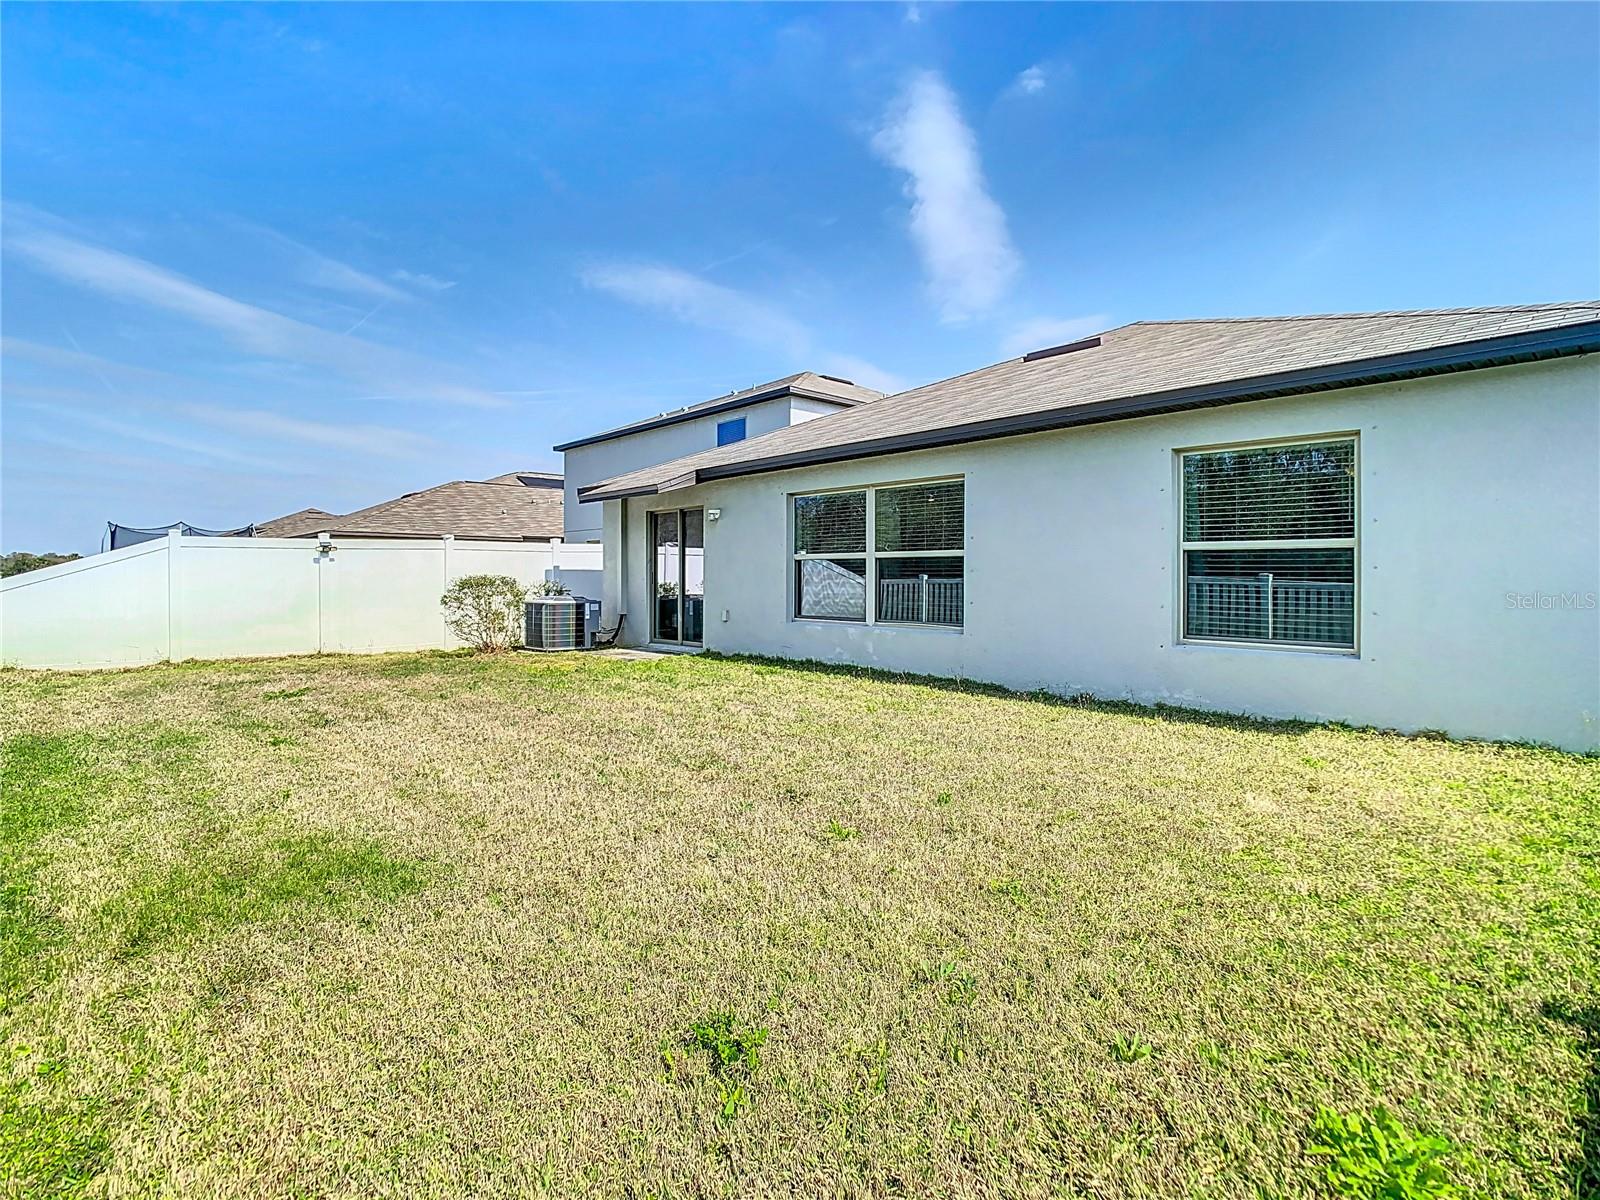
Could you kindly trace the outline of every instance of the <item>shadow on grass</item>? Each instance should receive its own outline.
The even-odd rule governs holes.
[[[1583,1200],[1600,1197],[1600,1006],[1576,1006],[1566,1000],[1551,1000],[1542,1005],[1541,1013],[1548,1018],[1569,1025],[1580,1033],[1587,1067],[1578,1122],[1580,1151],[1571,1174],[1572,1195]]]
[[[1538,742],[1455,738],[1439,730],[1423,729],[1410,732],[1334,720],[1320,721],[1292,718],[1277,718],[1159,703],[1145,704],[1126,700],[1104,699],[1087,692],[1069,696],[1042,689],[1022,691],[983,681],[889,670],[853,664],[707,651],[699,654],[681,656],[685,661],[708,660],[925,687],[966,695],[987,696],[1043,705],[1255,733],[1298,736],[1318,729],[1383,736],[1412,741],[1434,741],[1469,746],[1506,747],[1579,757],[1600,758],[1600,752],[1585,754]]]
[[[709,651],[696,658],[770,668],[931,688],[958,694],[1011,700],[1040,705],[1258,733],[1299,735],[1318,728],[1352,729],[1341,723],[1264,717],[1163,704],[1143,704],[1131,701],[1104,699],[1087,692],[1069,696],[1041,689],[1021,691],[993,683],[940,676],[900,672],[871,667],[809,659],[788,659],[748,655],[726,655]],[[1438,738],[1435,734],[1411,735]]]

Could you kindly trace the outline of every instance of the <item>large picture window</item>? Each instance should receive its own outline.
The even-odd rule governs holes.
[[[1245,643],[1352,651],[1356,644],[1357,467],[1354,437],[1269,445],[1247,446],[1184,453],[1181,457],[1182,514],[1181,531],[1183,637],[1188,640]]]
[[[964,620],[964,482],[958,479],[798,496],[794,498],[795,616],[877,624],[918,624],[960,627]]]

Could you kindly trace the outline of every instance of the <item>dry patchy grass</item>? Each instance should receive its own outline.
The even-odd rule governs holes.
[[[1323,1167],[1307,1153],[1319,1107],[1394,1110],[1411,1127],[1450,1140],[1449,1172],[1467,1196],[1582,1196],[1597,1183],[1595,1060],[1600,1048],[1600,762],[1551,752],[1067,702],[843,671],[709,658],[627,663],[592,657],[409,655],[172,666],[105,675],[0,674],[6,774],[0,820],[0,1187],[17,1196],[865,1195],[1291,1197],[1327,1194]]]

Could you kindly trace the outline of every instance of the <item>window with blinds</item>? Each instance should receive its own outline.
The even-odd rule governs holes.
[[[963,624],[964,597],[964,481],[954,480],[874,490],[874,539],[875,619],[880,622],[959,626]]]
[[[964,624],[964,482],[957,479],[794,497],[795,616],[883,624],[917,624],[959,627]]]
[[[1181,456],[1182,494],[1181,531],[1183,634],[1189,640],[1249,643],[1353,651],[1356,641],[1357,459],[1355,438],[1334,439],[1189,452]]]
[[[794,497],[794,542],[796,582],[796,616],[847,621],[867,620],[867,529],[868,491],[862,490]]]

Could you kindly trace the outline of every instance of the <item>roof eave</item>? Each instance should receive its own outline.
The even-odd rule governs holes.
[[[691,483],[642,485],[615,493],[605,490],[603,482],[580,492],[581,499],[592,501],[647,495],[708,481],[1060,429],[1173,412],[1534,361],[1600,351],[1600,320],[1390,355],[1018,415],[919,432],[695,469]]]
[[[730,411],[771,400],[791,396],[833,404],[841,408],[855,407],[867,402],[861,398],[845,397],[797,385],[784,385],[754,394],[686,411],[681,411],[554,446],[553,451],[560,452],[608,441]]]

